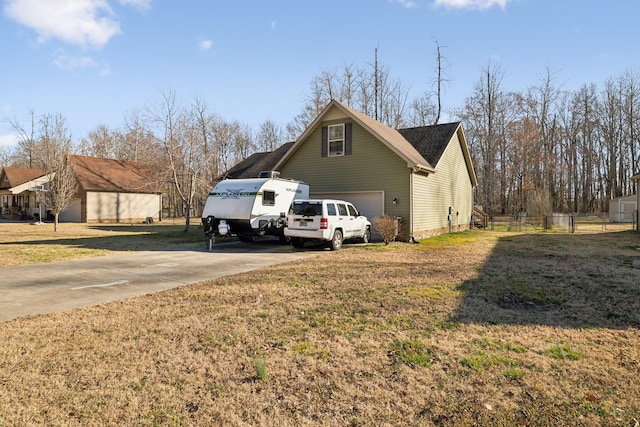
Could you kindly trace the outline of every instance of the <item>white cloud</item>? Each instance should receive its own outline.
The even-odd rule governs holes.
[[[276,20],[272,20],[270,23],[270,28],[271,30],[275,30],[277,25],[277,21]]]
[[[434,4],[436,7],[440,6],[452,8],[465,9],[486,9],[490,8],[494,6],[498,6],[505,10],[507,3],[512,0],[435,0]]]
[[[54,56],[53,63],[59,68],[65,70],[71,70],[93,68],[97,67],[97,63],[92,57],[84,55],[77,56],[75,55],[70,55],[62,51],[55,51]]]
[[[119,3],[125,6],[131,6],[136,8],[140,10],[147,10],[150,8],[151,4],[151,0],[119,0]]]
[[[211,49],[213,45],[213,41],[209,39],[203,38],[201,38],[198,43],[198,45],[199,49],[205,51]]]
[[[100,47],[106,45],[111,38],[120,32],[119,24],[114,18],[113,12],[105,0],[6,0],[4,8],[4,14],[19,23],[34,30],[38,33],[38,40],[41,44],[53,37],[69,43],[81,46]]]
[[[7,147],[16,145],[18,142],[18,136],[14,134],[7,134],[5,135],[0,135],[0,146],[7,146]]]
[[[115,0],[5,0],[3,11],[5,16],[35,31],[38,35],[38,42],[43,43],[51,39],[57,39],[70,44],[85,47],[100,48],[106,45],[110,39],[121,32],[119,23],[109,3]],[[152,0],[118,0],[120,4],[142,10],[149,10]]]
[[[416,5],[415,1],[411,0],[392,0],[392,1],[400,4],[406,8],[414,8]]]

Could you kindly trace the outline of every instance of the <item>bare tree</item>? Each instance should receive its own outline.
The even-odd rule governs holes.
[[[265,152],[270,152],[276,149],[282,144],[283,134],[282,130],[278,126],[275,122],[271,120],[267,120],[260,125],[260,130],[257,136],[257,146],[258,150]]]
[[[423,95],[413,100],[410,107],[410,114],[407,125],[416,127],[421,126],[426,126],[433,123],[436,119],[437,113],[437,108],[431,100],[429,94],[425,92]]]
[[[38,146],[35,135],[36,131],[36,119],[34,110],[29,110],[29,122],[26,126],[17,119],[16,118],[6,119],[6,121],[12,130],[18,134],[18,142],[15,153],[15,162],[16,166],[28,168],[42,168],[41,160],[41,156],[38,150]]]
[[[468,135],[470,146],[473,150],[475,163],[479,166],[477,169],[481,186],[478,196],[480,202],[490,214],[494,213],[498,204],[499,196],[496,191],[496,169],[498,156],[499,138],[499,110],[502,104],[503,94],[500,88],[503,74],[500,68],[489,63],[482,71],[481,77],[475,87],[472,95],[468,97],[462,114],[469,131]]]
[[[45,195],[46,205],[54,215],[54,231],[58,231],[59,215],[69,204],[78,193],[78,182],[69,159],[72,147],[70,134],[65,117],[59,115],[44,115],[40,121],[40,129],[39,142],[43,156],[42,161],[45,172],[49,178]]]
[[[374,63],[362,69],[357,69],[351,65],[344,66],[341,73],[325,70],[311,80],[311,91],[306,97],[302,112],[296,116],[294,120],[287,125],[287,138],[294,140],[306,129],[331,100],[336,99],[372,117],[389,126],[397,128],[404,126],[407,122],[409,87],[398,79],[392,79],[389,70],[378,62],[378,49],[375,48]]]
[[[636,70],[628,70],[621,76],[623,119],[624,144],[621,148],[620,162],[620,180],[627,191],[632,191],[632,184],[629,179],[629,174],[622,170],[622,163],[628,154],[628,162],[626,170],[634,174],[640,173],[640,73]]]
[[[437,39],[434,36],[434,40],[436,47],[436,75],[435,82],[436,90],[436,111],[434,120],[432,124],[438,124],[439,122],[442,110],[442,97],[443,87],[444,83],[448,81],[443,74],[443,63],[446,59],[443,57],[442,50],[443,46],[441,46]]]
[[[324,86],[327,80],[316,76],[311,81],[311,93],[305,96],[305,100],[302,111],[286,126],[287,138],[291,140],[296,140],[321,112],[331,99],[330,95],[331,89]],[[325,79],[330,73],[324,72]],[[332,85],[332,81],[329,81]]]
[[[199,97],[195,97],[192,104],[192,109],[196,126],[198,131],[200,141],[202,145],[203,166],[202,179],[204,187],[201,192],[203,197],[207,194],[220,172],[220,163],[217,154],[217,150],[215,146],[215,127],[216,117],[208,112],[206,101]]]
[[[123,131],[121,132],[122,138],[118,145],[116,158],[123,160],[139,161],[144,162],[151,166],[155,170],[160,171],[160,165],[164,163],[161,155],[162,151],[158,145],[148,123],[146,121],[143,113],[137,110],[133,110],[126,113],[124,118],[125,122]]]
[[[3,168],[7,166],[11,165],[13,156],[13,151],[9,146],[1,145],[0,146],[0,168]]]
[[[231,124],[233,135],[232,141],[234,150],[235,162],[243,160],[250,156],[255,150],[255,146],[252,139],[250,127],[237,121],[233,121]]]
[[[167,165],[167,172],[170,177],[172,186],[181,203],[181,210],[185,217],[185,234],[190,228],[191,206],[196,189],[196,182],[202,168],[200,153],[196,154],[197,148],[197,129],[190,127],[185,110],[178,104],[176,93],[171,90],[161,92],[161,101],[155,108],[148,111],[151,120],[159,130],[158,141],[162,147]]]
[[[123,137],[119,131],[113,131],[107,126],[103,124],[91,130],[86,138],[82,138],[81,142],[78,148],[78,152],[83,155],[101,158],[118,159],[119,144]]]

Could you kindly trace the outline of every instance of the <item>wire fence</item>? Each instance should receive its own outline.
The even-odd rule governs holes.
[[[588,214],[567,214],[557,213],[547,216],[532,216],[525,213],[521,213],[515,214],[509,217],[495,217],[490,218],[490,228],[494,229],[498,227],[506,227],[507,231],[520,232],[528,229],[565,231],[571,233],[597,231],[625,231],[629,230],[638,231],[638,210],[617,215],[604,214],[600,215]]]

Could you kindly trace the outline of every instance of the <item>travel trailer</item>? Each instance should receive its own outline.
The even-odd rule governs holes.
[[[278,237],[282,243],[286,243],[287,239],[284,235],[284,227],[287,213],[294,199],[304,199],[309,197],[309,187],[306,183],[290,179],[280,178],[276,171],[260,172],[259,178],[237,179],[226,179],[217,183],[209,193],[202,215],[202,222],[210,250],[213,245],[216,236],[236,236],[242,241],[251,241],[260,236],[270,235]]]

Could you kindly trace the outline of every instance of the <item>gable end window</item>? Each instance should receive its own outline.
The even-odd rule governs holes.
[[[343,156],[352,154],[352,145],[351,140],[352,126],[351,122],[332,125],[322,127],[322,145],[321,156],[326,157]]]
[[[328,156],[344,156],[344,124],[339,124],[337,125],[332,125],[328,126]]]

